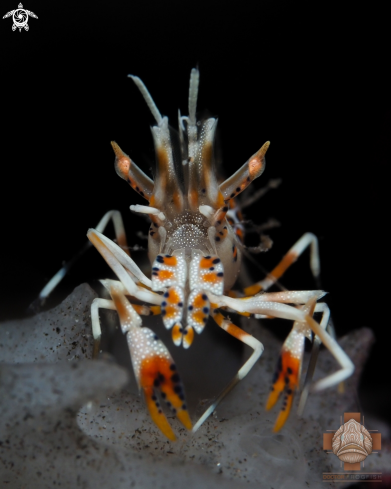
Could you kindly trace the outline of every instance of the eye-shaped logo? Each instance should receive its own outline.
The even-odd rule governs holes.
[[[27,31],[29,30],[28,21],[29,16],[38,19],[37,15],[30,11],[23,8],[23,4],[19,3],[18,8],[14,10],[10,11],[3,16],[3,19],[7,18],[11,16],[13,17],[13,21],[12,30],[15,31],[18,27],[20,32],[23,27]]]
[[[332,439],[332,449],[334,454],[337,455],[340,460],[352,464],[362,462],[368,455],[372,453],[373,446],[372,437],[366,428],[355,420],[354,419],[350,419],[337,430]]]

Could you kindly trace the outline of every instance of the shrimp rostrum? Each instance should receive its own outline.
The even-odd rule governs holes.
[[[282,318],[293,321],[293,328],[283,346],[267,408],[271,408],[282,393],[284,401],[275,426],[276,431],[284,424],[290,411],[294,392],[298,387],[306,337],[328,348],[339,364],[340,369],[315,383],[312,387],[317,390],[333,386],[351,375],[354,365],[326,329],[329,316],[327,305],[317,302],[324,294],[322,290],[266,292],[309,245],[311,253],[311,269],[315,276],[320,273],[316,237],[308,232],[293,246],[280,263],[265,279],[245,289],[244,294],[227,294],[233,286],[240,271],[243,246],[229,218],[233,199],[246,189],[265,170],[265,155],[269,147],[268,141],[231,177],[219,184],[214,168],[213,145],[217,121],[214,117],[197,122],[196,114],[199,74],[198,69],[192,69],[190,79],[188,116],[179,116],[179,133],[170,129],[167,117],[162,117],[146,87],[138,77],[131,77],[140,90],[156,121],[152,129],[157,164],[153,181],[113,142],[116,172],[147,201],[148,205],[132,205],[130,210],[148,215],[151,221],[148,239],[148,253],[152,267],[151,278],[147,277],[130,257],[121,218],[115,210],[108,213],[96,229],[89,229],[88,237],[119,279],[102,281],[112,299],[96,299],[92,306],[92,321],[95,340],[100,338],[98,308],[115,309],[118,313],[122,330],[126,334],[135,376],[153,421],[170,440],[176,437],[160,405],[163,399],[187,430],[196,431],[230,389],[244,378],[261,356],[264,348],[261,342],[236,325],[224,314],[226,310],[260,318]],[[160,314],[165,328],[172,330],[173,344],[188,349],[204,329],[210,316],[220,328],[252,348],[252,353],[231,382],[204,413],[193,428],[187,408],[184,391],[174,360],[165,346],[152,330],[143,326],[142,314]],[[117,244],[101,232],[111,217],[115,223]],[[323,313],[320,324],[313,319],[314,311]],[[144,305],[131,303],[136,299]]]

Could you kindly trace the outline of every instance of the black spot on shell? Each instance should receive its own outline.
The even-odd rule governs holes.
[[[223,208],[223,212],[227,212],[228,210],[228,206],[224,206]]]
[[[224,273],[222,272],[220,272],[218,273],[217,274],[218,277],[223,277],[224,275]]]
[[[217,236],[215,239],[216,241],[220,241],[221,239],[221,238]]]
[[[153,277],[154,276],[158,276],[158,272],[152,272]]]
[[[178,394],[182,392],[182,387],[179,385],[175,385],[173,391],[174,389],[174,392]]]
[[[221,263],[220,262],[221,260],[219,258],[215,258],[212,263],[215,264]]]
[[[169,370],[175,371],[176,369],[176,365],[175,364],[171,364],[169,368],[171,369]]]
[[[287,371],[290,376],[293,372],[290,366],[289,368],[288,366]]]
[[[212,271],[216,268],[213,267],[210,267],[209,270]]]
[[[160,263],[164,263],[164,259],[163,257],[158,255],[156,258],[156,262],[157,261]]]
[[[157,397],[154,395],[152,395],[152,400],[155,401],[157,400]]]
[[[285,377],[285,378],[284,380],[287,385],[289,382],[289,377]]]
[[[184,410],[188,409],[187,408],[187,407],[184,403],[181,408]]]
[[[154,340],[158,340],[159,339],[158,335],[155,334],[154,336]]]
[[[178,302],[177,306],[178,304],[178,307],[183,307],[183,303],[182,302]]]
[[[237,187],[236,190],[236,192],[239,192],[241,190],[240,187]]]
[[[176,373],[175,373],[171,376],[171,380],[174,382],[179,382],[180,380],[180,378],[178,374]]]
[[[169,296],[169,292],[165,292],[163,296],[166,298],[170,297]]]
[[[193,306],[191,305],[189,305],[188,308],[188,310],[193,310]]]
[[[230,195],[230,198],[236,197],[234,196],[237,194],[233,193]]]
[[[202,298],[205,302],[208,298],[206,294],[202,294]]]
[[[164,400],[166,398],[166,394],[163,392],[161,392],[161,396]]]
[[[162,307],[165,307],[167,304],[166,300],[165,302],[164,300],[161,304]]]
[[[154,380],[154,385],[155,387],[159,387],[160,385],[160,381],[157,379]]]
[[[158,271],[161,270],[157,267],[153,267],[152,270],[154,271]]]

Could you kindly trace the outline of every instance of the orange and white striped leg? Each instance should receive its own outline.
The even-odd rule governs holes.
[[[298,321],[307,325],[331,353],[339,364],[341,368],[336,372],[329,375],[324,378],[317,381],[311,388],[316,391],[322,390],[337,384],[349,377],[354,372],[354,365],[346,354],[331,335],[308,314],[304,311],[292,306],[279,302],[275,302],[267,301],[271,294],[266,293],[261,295],[242,299],[236,299],[226,296],[213,296],[213,294],[209,294],[209,299],[219,307],[227,306],[239,312],[249,312],[256,315],[276,317]],[[316,302],[317,296],[309,297],[307,304],[311,301]],[[309,291],[302,291],[304,295],[309,293]],[[275,293],[279,295],[284,293]]]
[[[292,247],[286,254],[278,265],[262,280],[244,289],[245,296],[251,296],[256,294],[261,291],[265,291],[280,279],[286,271],[298,258],[305,250],[310,245],[310,268],[315,279],[318,280],[320,275],[320,264],[318,244],[318,239],[313,233],[305,233]]]
[[[65,276],[69,270],[84,254],[87,250],[91,248],[91,243],[88,241],[76,254],[72,259],[65,263],[63,267],[54,275],[40,292],[38,298],[31,304],[30,308],[37,311],[44,305],[45,301]],[[129,255],[129,250],[122,218],[121,213],[116,210],[111,210],[106,213],[99,222],[96,228],[98,232],[103,232],[111,220],[114,226],[115,237],[119,246],[123,249],[125,253]]]
[[[131,357],[134,373],[139,386],[143,391],[147,407],[154,422],[164,435],[172,441],[176,439],[175,435],[167,419],[162,410],[158,397],[158,391],[161,398],[169,407],[179,420],[189,431],[193,427],[187,409],[183,387],[173,359],[167,349],[162,342],[152,330],[141,326],[141,319],[123,293],[121,285],[117,286],[118,282],[109,281],[110,293],[116,310],[119,316],[122,330],[126,335]]]
[[[211,314],[216,323],[223,329],[231,335],[249,346],[254,350],[250,357],[240,369],[237,374],[208,409],[202,415],[194,426],[192,432],[197,431],[204,422],[213,412],[221,401],[232,389],[235,385],[247,375],[264,351],[264,347],[262,343],[251,335],[247,333],[227,319],[222,314],[216,310],[217,304],[211,303]]]

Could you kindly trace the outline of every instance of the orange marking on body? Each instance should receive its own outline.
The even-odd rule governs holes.
[[[173,202],[177,210],[182,210],[183,202],[182,194],[178,192],[174,192],[173,195]]]
[[[145,307],[147,306],[144,306],[136,304],[132,304],[132,306],[136,312],[140,315],[146,315],[146,311]]]
[[[174,273],[172,271],[166,270],[160,270],[156,273],[158,273],[158,277],[161,281],[162,280],[168,279],[173,277]]]
[[[177,304],[180,300],[180,298],[177,292],[174,288],[171,288],[167,291],[168,295],[167,299],[168,299],[170,303]]]
[[[242,229],[238,227],[235,230],[235,234],[237,235],[241,242],[243,242],[244,235]]]
[[[192,319],[197,322],[201,324],[204,324],[204,321],[205,313],[204,313],[201,311],[197,311],[192,314]]]
[[[213,273],[208,273],[202,276],[202,280],[209,283],[214,283],[218,280],[217,276]]]
[[[169,319],[176,315],[177,311],[177,310],[176,306],[168,305],[165,309],[165,318]]]
[[[207,258],[203,257],[200,261],[200,268],[209,268],[213,266],[212,262],[213,260],[213,258]]]
[[[167,180],[169,163],[169,159],[167,150],[162,146],[158,146],[157,148],[156,146],[156,155],[158,163],[159,169],[159,184],[165,185]]]
[[[176,266],[177,264],[177,258],[174,256],[168,256],[170,257],[165,256],[163,257],[164,261],[164,264],[170,266]]]
[[[182,338],[182,334],[181,330],[182,328],[180,324],[175,324],[173,328],[172,329],[172,339],[175,345],[179,346],[181,342]]]
[[[219,208],[224,206],[225,204],[224,197],[223,195],[219,190],[215,204],[215,207]]]
[[[198,192],[196,189],[192,189],[194,190],[189,191],[188,198],[189,202],[192,207],[198,206],[198,199],[199,197]]]
[[[192,303],[192,304],[195,308],[199,308],[203,307],[206,301],[202,298],[203,293],[202,295],[200,292],[194,299]]]
[[[192,327],[188,327],[186,330],[186,334],[183,335],[183,343],[185,348],[186,348],[190,347],[194,339],[194,330]]]
[[[235,259],[237,255],[237,249],[235,245],[233,248],[233,258]]]
[[[260,285],[256,284],[254,284],[244,289],[244,292],[246,296],[252,296],[259,292],[262,288]]]
[[[161,313],[161,307],[159,306],[149,306],[150,311],[151,315],[157,315]]]

